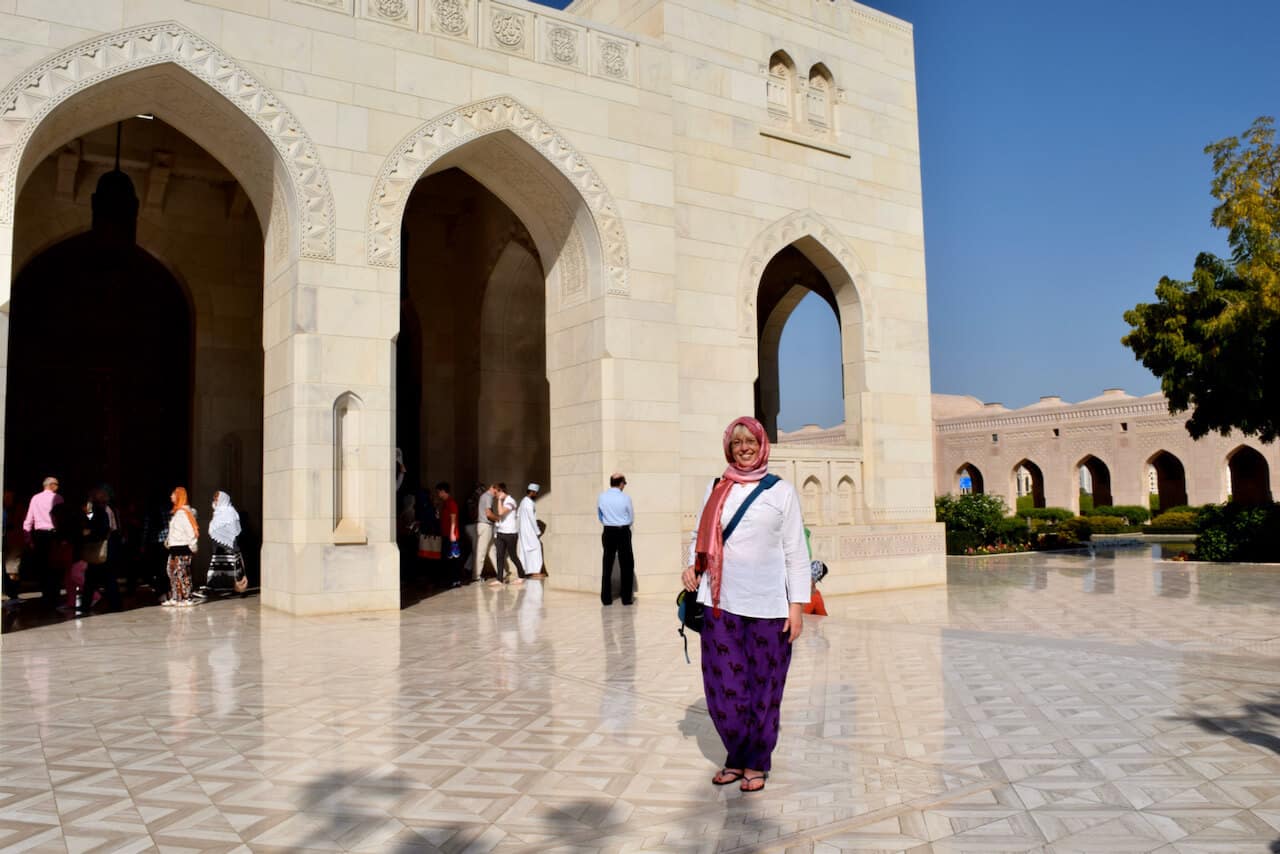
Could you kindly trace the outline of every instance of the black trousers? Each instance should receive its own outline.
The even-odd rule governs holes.
[[[615,557],[621,565],[621,599],[625,605],[631,604],[634,588],[634,557],[632,547],[632,534],[630,526],[605,526],[602,535],[603,556],[602,567],[601,600],[603,605],[610,605],[612,601],[611,578]]]
[[[507,561],[509,556],[516,568],[520,578],[524,578],[526,574],[519,556],[518,533],[507,533],[495,532],[497,542],[496,551],[496,559],[497,563],[496,570],[498,581],[505,583],[507,579]]]

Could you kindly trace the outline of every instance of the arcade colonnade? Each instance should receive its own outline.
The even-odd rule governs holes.
[[[1011,509],[1020,496],[1031,495],[1036,506],[1062,507],[1079,512],[1082,489],[1091,494],[1095,505],[1147,505],[1152,495],[1158,495],[1159,508],[1236,501],[1251,504],[1270,501],[1280,494],[1280,447],[1236,434],[1192,440],[1185,429],[1186,418],[1170,415],[1163,394],[1134,397],[1112,388],[1094,399],[1072,404],[1050,396],[1017,411],[964,396],[934,395],[937,495],[970,491],[1002,496]]]
[[[68,340],[49,313],[80,311],[80,302],[51,300],[48,258],[81,240],[86,292],[133,306],[124,257],[134,258],[181,297],[168,311],[190,340],[154,357],[190,372],[159,426],[120,410],[102,415],[116,430],[181,431],[189,449],[179,465],[199,504],[211,489],[234,489],[260,540],[263,601],[284,611],[311,613],[399,607],[394,448],[412,445],[410,482],[452,481],[461,496],[475,479],[542,480],[552,585],[587,591],[598,588],[599,530],[593,501],[612,470],[625,470],[640,514],[635,537],[642,593],[668,590],[680,572],[680,551],[708,478],[718,474],[722,425],[776,397],[776,336],[802,285],[823,291],[840,313],[847,430],[832,453],[779,457],[789,476],[838,482],[843,508],[812,519],[816,555],[831,563],[836,592],[943,581],[942,534],[932,520],[928,358],[911,28],[849,1],[821,5],[808,17],[760,0],[738,0],[730,18],[702,22],[686,2],[664,2],[687,13],[636,17],[630,6],[581,0],[565,12],[488,0],[432,0],[419,4],[300,0],[258,5],[211,0],[75,0],[2,15],[10,48],[0,58],[0,276],[6,387],[30,396],[42,364],[38,348],[8,346],[39,321],[51,349],[114,360],[113,338],[147,331],[86,326],[89,342]],[[6,487],[26,494],[44,461],[23,457],[39,416],[8,400]],[[99,394],[152,367],[141,358],[86,380]],[[782,258],[802,259],[807,281],[792,278]]]

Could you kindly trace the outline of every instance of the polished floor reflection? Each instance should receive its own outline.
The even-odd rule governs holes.
[[[299,619],[260,609],[255,599],[214,602],[189,611],[139,610],[32,629],[0,638],[0,849],[43,851],[448,851],[1269,852],[1280,846],[1280,568],[1160,563],[1144,550],[1114,553],[953,560],[948,587],[829,599],[831,618],[812,618],[794,659],[774,773],[764,793],[748,796],[707,783],[722,755],[701,699],[698,668],[684,663],[668,595],[650,594],[632,608],[601,608],[593,597],[545,590],[535,581],[518,591],[471,587],[436,596],[400,613]]]

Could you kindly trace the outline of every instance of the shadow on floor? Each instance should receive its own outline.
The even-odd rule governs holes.
[[[1280,756],[1280,691],[1261,701],[1244,705],[1239,714],[1232,716],[1213,716],[1191,715],[1182,719],[1194,724],[1203,731],[1218,734],[1224,734],[1248,744],[1259,746]],[[1280,854],[1280,837],[1269,845],[1272,854]]]

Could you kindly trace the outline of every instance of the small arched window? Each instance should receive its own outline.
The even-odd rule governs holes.
[[[355,393],[347,392],[338,397],[333,406],[333,506],[335,543],[363,543],[367,541],[363,523],[364,515],[360,483],[363,478],[362,451],[362,401]]]
[[[829,133],[833,128],[833,109],[835,93],[834,81],[830,72],[824,64],[818,63],[810,70],[806,92],[806,117],[811,128],[823,133]]]
[[[846,476],[839,482],[837,490],[839,509],[839,520],[841,524],[852,524],[855,518],[854,507],[854,485],[852,479]]]
[[[794,97],[796,73],[794,63],[784,51],[777,51],[770,57],[767,81],[767,104],[770,115],[777,119],[783,119],[789,122],[794,116]]]
[[[802,515],[811,524],[822,524],[822,486],[816,477],[811,476],[805,480],[802,489]]]

